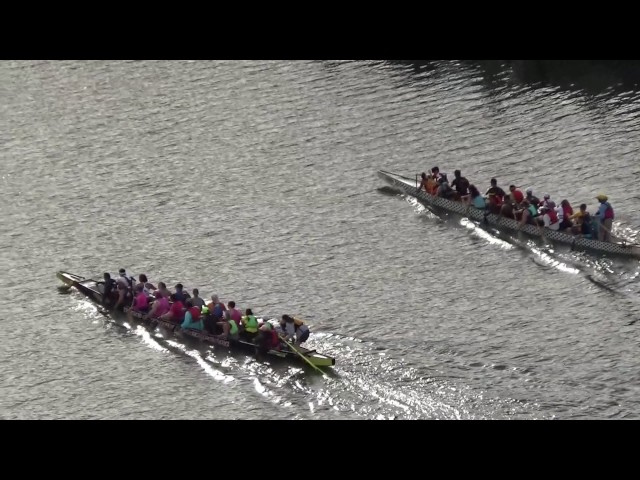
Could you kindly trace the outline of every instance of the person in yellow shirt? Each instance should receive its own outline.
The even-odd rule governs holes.
[[[581,234],[587,238],[591,238],[592,231],[591,230],[591,216],[587,211],[587,207],[584,203],[580,205],[580,209],[568,218],[575,222],[572,228],[572,233],[577,234]]]

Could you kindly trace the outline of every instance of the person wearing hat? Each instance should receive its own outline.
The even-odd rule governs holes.
[[[595,197],[600,202],[600,206],[598,210],[595,214],[599,220],[598,225],[598,239],[601,241],[611,242],[611,236],[612,222],[614,218],[614,212],[613,208],[609,202],[607,195],[600,194]]]

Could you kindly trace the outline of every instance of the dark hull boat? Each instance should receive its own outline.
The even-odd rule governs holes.
[[[131,316],[137,320],[149,325],[162,327],[163,329],[197,339],[214,346],[253,353],[257,353],[257,346],[251,341],[227,339],[198,330],[183,329],[177,324],[170,321],[157,319],[150,319],[145,315],[138,312],[130,311]],[[316,367],[326,367],[335,365],[335,359],[312,350],[301,347],[296,347],[297,352],[289,350],[269,350],[263,353],[269,356],[305,363],[309,363]],[[102,304],[104,282],[85,278],[68,272],[58,271],[57,276],[66,286],[73,287],[97,304]]]
[[[377,173],[382,178],[405,193],[416,198],[428,207],[464,216],[476,221],[484,222],[499,229],[514,232],[522,232],[532,237],[542,238],[541,229],[533,225],[526,224],[521,226],[516,220],[492,213],[488,213],[463,203],[432,195],[418,188],[419,184],[416,179],[381,170]],[[559,231],[555,231],[544,227],[543,232],[546,239],[562,244],[569,245],[572,249],[590,251],[602,254],[610,254],[635,258],[640,258],[640,246],[618,242],[606,242],[593,239],[583,238]]]

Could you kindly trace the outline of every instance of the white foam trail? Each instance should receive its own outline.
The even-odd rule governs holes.
[[[576,274],[580,273],[580,270],[570,267],[565,263],[559,261],[555,259],[545,252],[535,247],[531,247],[532,252],[538,256],[544,263],[550,266],[566,273]]]
[[[497,245],[506,250],[510,250],[514,248],[514,246],[507,242],[497,238],[488,232],[479,227],[472,221],[466,218],[462,218],[460,221],[461,225],[472,231],[473,234],[481,238],[491,244]]]
[[[169,350],[163,347],[153,338],[149,331],[148,331],[142,326],[138,325],[135,331],[135,333],[141,337],[143,343],[157,351],[164,352],[169,352]]]

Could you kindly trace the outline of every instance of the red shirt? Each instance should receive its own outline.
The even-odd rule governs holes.
[[[172,319],[176,321],[183,321],[184,319],[183,304],[179,301],[175,301],[171,306],[170,311],[172,315]]]
[[[564,218],[568,220],[571,215],[573,215],[573,210],[571,206],[562,206],[563,210]]]
[[[519,204],[520,202],[521,204],[524,199],[524,196],[522,192],[520,190],[516,189],[511,192],[513,196],[515,202]]]

